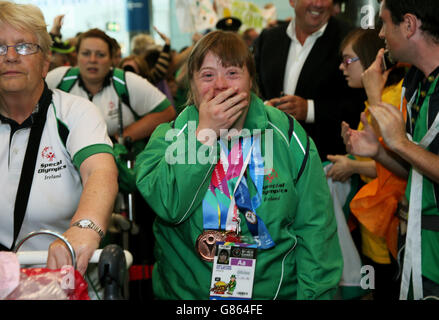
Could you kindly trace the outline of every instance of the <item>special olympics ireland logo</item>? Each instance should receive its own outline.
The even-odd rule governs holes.
[[[52,147],[45,147],[41,153],[42,158],[47,160],[51,162],[56,158],[55,153],[53,151]]]

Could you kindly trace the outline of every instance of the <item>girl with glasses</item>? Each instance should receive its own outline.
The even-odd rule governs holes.
[[[397,230],[398,220],[394,216],[398,202],[403,195],[406,181],[395,176],[379,164],[369,158],[354,157],[349,155],[329,155],[328,159],[333,163],[327,172],[327,178],[337,181],[351,183],[355,180],[359,182],[358,192],[350,202],[351,222],[356,221],[350,226],[359,226],[359,235],[361,239],[361,254],[362,265],[373,265],[375,272],[375,289],[373,293],[373,299],[397,299],[398,284],[394,278],[397,272],[396,256]],[[353,88],[364,88],[367,98],[364,111],[369,123],[374,124],[368,111],[368,106],[377,100],[374,93],[378,90],[371,90],[371,80],[364,77],[365,72],[377,58],[377,53],[382,57],[385,45],[384,40],[380,39],[376,30],[372,29],[356,29],[346,36],[341,45],[342,62],[339,68],[343,73],[349,86]],[[402,79],[405,73],[405,69],[398,66],[390,70],[383,71],[387,77],[382,96],[378,99],[399,107],[401,93]],[[348,128],[348,124],[342,123],[342,136]],[[363,125],[360,121],[358,130],[363,130]],[[380,132],[376,130],[378,137]]]

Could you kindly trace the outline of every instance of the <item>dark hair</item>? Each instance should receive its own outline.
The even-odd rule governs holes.
[[[346,36],[342,42],[340,47],[340,51],[342,51],[350,44],[352,44],[352,49],[358,57],[363,68],[365,71],[375,61],[377,54],[380,49],[385,47],[385,41],[379,37],[379,32],[375,29],[363,29],[359,28],[353,30]],[[397,83],[404,77],[405,73],[404,68],[394,68],[390,73],[387,81],[386,86],[392,85]]]
[[[200,39],[192,50],[187,62],[187,78],[191,83],[195,72],[200,70],[206,56],[210,52],[217,56],[222,62],[223,66],[238,66],[242,68],[245,65],[253,82],[252,83],[252,90],[257,93],[258,93],[256,81],[256,69],[253,55],[240,35],[234,32],[217,30],[209,33]],[[193,103],[193,97],[190,89],[189,92],[188,103]]]
[[[405,14],[409,13],[415,15],[422,23],[420,28],[431,36],[434,40],[434,41],[439,43],[439,6],[437,0],[385,0],[384,7],[388,9],[390,12],[393,23],[399,25],[403,20]]]
[[[385,47],[385,43],[383,39],[379,38],[377,30],[373,29],[363,29],[359,28],[353,30],[346,36],[342,42],[340,47],[340,51],[343,51],[347,45],[352,44],[352,48],[355,53],[359,58],[362,65],[365,70],[375,61],[377,53],[380,49]]]
[[[87,38],[97,38],[101,39],[107,43],[109,51],[110,57],[111,59],[114,55],[116,49],[117,50],[115,46],[115,40],[109,36],[103,31],[97,28],[94,28],[82,33],[79,35],[77,44],[76,48],[76,52],[79,52],[82,40],[86,39]]]

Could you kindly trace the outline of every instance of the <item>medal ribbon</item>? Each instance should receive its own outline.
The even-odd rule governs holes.
[[[229,215],[231,212],[232,205],[235,213],[237,208],[245,216],[247,225],[249,230],[252,235],[254,240],[259,248],[266,249],[273,247],[275,244],[270,235],[262,219],[257,215],[256,210],[261,204],[264,173],[264,166],[261,154],[261,136],[258,134],[248,138],[243,139],[242,146],[243,152],[246,156],[245,164],[249,163],[249,173],[251,178],[249,183],[253,183],[257,192],[256,195],[251,198],[247,182],[248,181],[244,175],[246,164],[235,185],[231,206],[229,209]]]
[[[245,144],[240,142],[242,141],[237,141],[233,146],[230,153],[225,145],[223,140],[220,140],[220,144],[225,157],[226,155],[229,162],[229,168],[226,177],[231,190],[234,190],[241,180],[249,163],[250,159],[250,154],[248,151],[246,154],[245,161],[243,162],[244,155],[243,150],[243,145]],[[226,226],[226,230],[235,233],[239,233],[239,213],[238,209],[235,204],[235,200],[233,196],[235,191],[231,192],[229,205],[227,215]],[[245,138],[245,140],[249,138]]]
[[[249,230],[258,247],[262,249],[268,249],[275,245],[262,219],[257,215],[256,210],[260,205],[262,201],[262,193],[264,174],[264,165],[261,154],[261,137],[260,134],[242,139],[242,143],[238,142],[234,144],[230,153],[223,140],[219,141],[221,148],[220,155],[220,159],[213,172],[210,185],[203,201],[203,223],[205,229],[220,229],[234,232],[238,232],[237,228],[238,216],[240,211],[246,218],[246,222]],[[253,183],[257,192],[251,199],[249,190],[248,183]],[[248,181],[244,175],[248,165],[250,178]],[[229,188],[234,191],[232,196]],[[245,161],[243,161],[245,154]]]
[[[262,219],[257,215],[256,210],[261,204],[264,173],[264,165],[261,154],[261,135],[253,135],[251,159],[249,166],[250,179],[248,183],[253,183],[257,192],[251,199],[246,177],[243,177],[235,192],[236,205],[245,217],[248,228],[259,248],[266,249],[273,247],[275,244],[270,235]],[[243,150],[247,151],[250,147],[249,140],[243,140]]]
[[[203,226],[206,231],[207,229],[215,230],[219,229],[224,230],[228,230],[226,226],[228,213],[232,197],[229,191],[229,181],[236,178],[243,167],[242,158],[242,152],[240,144],[236,143],[233,147],[231,152],[227,155],[221,149],[221,156],[217,164],[214,169],[209,187],[203,200]]]
[[[273,247],[275,244],[270,235],[264,223],[256,213],[255,207],[252,204],[246,180],[243,178],[238,187],[235,193],[236,204],[240,211],[244,214],[248,228],[254,239],[257,244],[258,248],[267,249]]]
[[[251,179],[255,186],[257,191],[256,195],[252,199],[252,203],[254,210],[261,205],[262,199],[262,193],[264,177],[264,163],[262,159],[261,152],[261,135],[260,134],[253,136],[253,144],[254,146],[252,155],[252,159],[249,165],[249,171]]]

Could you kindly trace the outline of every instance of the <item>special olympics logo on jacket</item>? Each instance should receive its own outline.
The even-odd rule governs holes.
[[[276,172],[274,168],[272,168],[272,170],[265,178],[265,180],[269,181],[269,183],[272,183],[273,180],[278,177],[278,173]]]
[[[51,162],[56,158],[55,153],[53,151],[52,147],[49,146],[48,148],[47,146],[42,150],[41,154],[42,158],[47,160]]]

